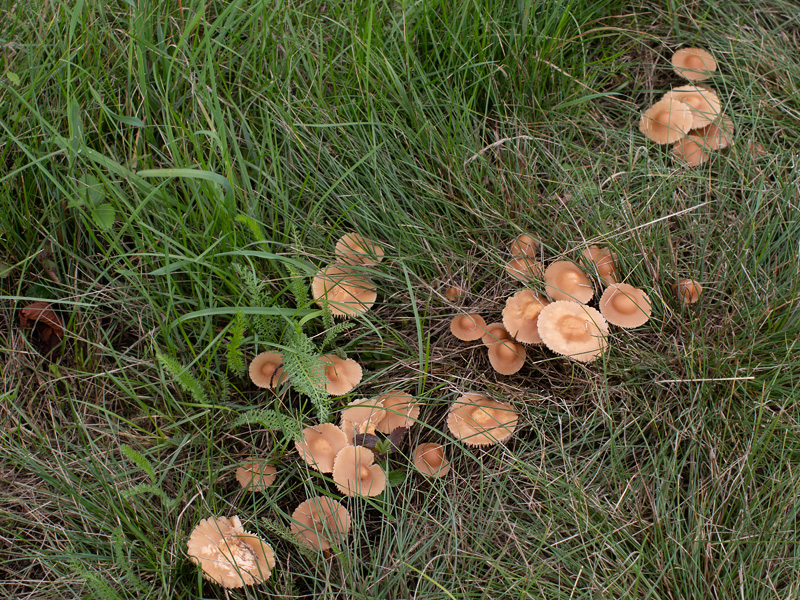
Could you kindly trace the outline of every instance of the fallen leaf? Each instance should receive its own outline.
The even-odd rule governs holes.
[[[41,343],[41,350],[43,354],[49,354],[62,340],[65,332],[64,323],[60,316],[51,307],[50,303],[42,301],[38,301],[32,303],[21,309],[19,317],[20,327],[25,328],[33,327],[38,333]]]

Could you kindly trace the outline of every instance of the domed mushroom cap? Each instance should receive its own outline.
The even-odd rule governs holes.
[[[701,81],[709,78],[711,73],[717,70],[717,64],[711,53],[706,50],[699,48],[683,48],[674,53],[671,62],[676,73],[691,81]]]
[[[696,303],[699,299],[702,292],[702,287],[700,283],[691,279],[682,279],[673,284],[673,291],[675,294],[682,302],[690,304]]]
[[[510,375],[518,372],[524,364],[526,356],[526,351],[525,346],[520,343],[516,343],[510,340],[503,340],[492,344],[489,348],[488,354],[490,362],[495,371],[503,375]]]
[[[299,505],[292,514],[291,530],[301,543],[314,550],[329,550],[332,544],[339,545],[347,536],[351,528],[351,517],[346,507],[336,500],[322,496],[317,496],[308,499]]]
[[[342,395],[347,393],[354,389],[361,381],[363,372],[360,364],[354,360],[350,359],[342,359],[334,354],[327,354],[320,357],[325,366],[325,371],[327,379],[326,389],[329,395]]]
[[[505,265],[506,272],[513,278],[519,281],[526,282],[531,282],[541,280],[543,272],[543,268],[542,263],[533,258],[526,256],[522,256],[513,259]]]
[[[594,265],[598,275],[606,284],[615,283],[617,279],[617,257],[609,248],[592,245],[583,250],[583,256]]]
[[[721,109],[721,103],[715,91],[710,88],[691,85],[685,85],[673,89],[665,94],[662,99],[669,100],[676,100],[682,102],[690,107],[693,116],[692,127],[694,129],[706,126],[713,122],[719,116]]]
[[[550,304],[543,309],[539,317],[538,328],[545,345],[552,351],[578,361],[585,362],[591,362],[597,358],[607,346],[607,337],[609,333],[608,324],[600,312],[593,308],[573,302],[558,301]]]
[[[450,471],[450,463],[446,458],[444,454],[444,448],[441,444],[433,443],[424,443],[418,445],[413,454],[412,460],[415,467],[419,472],[428,477],[443,477]]]
[[[350,233],[342,236],[337,242],[335,246],[335,255],[341,263],[352,265],[375,266],[383,260],[384,256],[384,251],[381,246],[369,239],[357,233]]]
[[[382,398],[378,397],[370,399],[366,398],[357,399],[352,402],[342,411],[340,419],[340,426],[346,437],[348,444],[354,444],[355,433],[363,433],[367,432],[372,433],[369,429],[373,429],[385,418],[386,413],[383,409],[383,403]]]
[[[488,348],[493,344],[501,340],[511,340],[512,337],[503,324],[504,323],[493,323],[486,325],[485,333],[481,338],[482,343]]]
[[[640,131],[649,139],[659,144],[671,144],[683,137],[693,126],[693,114],[689,106],[676,100],[662,99],[654,104],[643,113],[639,126]]]
[[[295,446],[299,454],[307,464],[323,473],[328,473],[332,471],[335,457],[339,451],[349,444],[347,436],[341,429],[330,423],[324,423],[302,429],[302,440],[295,441]]]
[[[726,148],[732,143],[735,126],[733,120],[726,116],[721,116],[715,122],[694,131],[692,135],[703,140],[704,146],[710,150],[720,150]]]
[[[679,160],[688,166],[698,166],[707,161],[710,157],[703,146],[702,139],[692,134],[676,142],[672,149],[673,155]]]
[[[386,485],[386,476],[380,465],[374,465],[374,455],[371,450],[362,446],[347,446],[340,451],[335,460],[333,472],[334,483],[341,493],[350,496],[358,495],[363,496],[376,496],[384,490]]]
[[[526,234],[522,234],[513,240],[510,246],[510,253],[514,258],[525,257],[535,259],[537,255],[537,242],[530,236]]]
[[[462,297],[466,296],[466,291],[462,287],[458,286],[450,286],[444,293],[445,297],[451,302],[455,302],[462,298]]]
[[[227,588],[237,588],[263,582],[269,577],[275,565],[274,552],[268,544],[252,533],[245,532],[238,516],[229,518],[223,517],[202,519],[193,531],[187,543],[187,553],[191,561],[201,567],[205,578]]]
[[[539,344],[543,341],[539,335],[537,326],[539,314],[542,308],[550,302],[544,295],[525,289],[519,291],[508,298],[502,313],[503,323],[506,329],[517,341],[528,344]]]
[[[395,428],[402,427],[409,428],[415,423],[419,416],[420,412],[420,406],[413,396],[400,390],[392,390],[378,397],[382,403],[385,414],[381,420],[376,424],[376,430],[387,435],[391,433]]]
[[[647,294],[642,290],[625,283],[609,285],[599,301],[599,309],[608,322],[623,328],[631,328],[641,326],[649,320],[651,313],[651,305]]]
[[[574,263],[567,261],[557,261],[548,266],[544,276],[546,285],[545,292],[555,300],[564,300],[574,302],[586,303],[592,299],[594,292],[592,283],[588,276]]]
[[[319,271],[312,281],[312,296],[319,306],[324,307],[326,299],[332,314],[338,317],[350,317],[367,312],[374,303],[377,297],[377,290],[375,284],[368,278],[357,272],[348,266],[334,263]]]
[[[249,462],[241,465],[236,471],[235,476],[241,487],[250,491],[263,491],[274,483],[277,471],[276,467],[257,457],[251,457]]]
[[[253,383],[260,388],[270,389],[282,384],[288,380],[288,376],[284,371],[283,366],[283,358],[281,353],[271,352],[265,352],[256,356],[249,365],[249,375]]]
[[[485,334],[486,328],[485,320],[478,313],[471,313],[464,315],[458,315],[451,320],[450,329],[451,333],[457,338],[463,341],[474,341],[481,338]]]
[[[503,442],[511,437],[516,429],[518,418],[516,411],[508,404],[492,400],[482,395],[468,393],[457,399],[450,407],[447,422],[448,428],[453,436],[472,446],[480,446],[491,445]]]

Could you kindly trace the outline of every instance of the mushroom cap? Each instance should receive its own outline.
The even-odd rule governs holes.
[[[334,263],[319,271],[312,280],[312,296],[319,306],[324,308],[326,299],[332,314],[337,317],[350,317],[367,312],[374,303],[377,297],[377,289],[374,283],[367,277],[356,271],[350,266]]]
[[[599,304],[600,311],[608,322],[623,328],[631,328],[641,326],[649,320],[651,313],[651,304],[647,295],[644,291],[626,283],[610,284],[600,299]]]
[[[506,329],[517,341],[528,344],[541,344],[542,340],[538,333],[537,323],[541,309],[550,302],[545,296],[524,288],[508,298],[502,313],[503,323]]]
[[[268,544],[252,533],[245,532],[238,516],[229,518],[223,517],[202,519],[191,534],[187,543],[187,553],[191,561],[201,566],[205,578],[227,588],[237,588],[262,582],[268,578],[275,565],[274,552]]]
[[[386,483],[386,476],[380,465],[374,465],[374,455],[372,451],[362,446],[347,446],[337,454],[333,470],[333,479],[336,486],[342,494],[352,496],[356,495],[365,496],[376,496],[385,490]]]
[[[271,389],[286,382],[288,377],[283,368],[283,358],[281,353],[273,352],[264,352],[257,355],[251,362],[249,366],[249,375],[253,383],[260,388]]]
[[[382,398],[378,397],[370,399],[366,398],[357,399],[348,404],[346,408],[342,411],[340,419],[340,426],[345,435],[348,444],[354,444],[355,433],[364,433],[368,429],[372,427],[376,427],[385,417],[387,413],[383,409],[383,403]]]
[[[420,407],[418,402],[409,394],[400,390],[392,390],[378,397],[382,403],[385,414],[383,418],[377,423],[376,430],[388,435],[395,429],[399,427],[410,428],[416,421],[420,414]]]
[[[342,430],[330,423],[324,423],[314,426],[306,427],[302,432],[302,439],[295,442],[295,446],[299,454],[308,465],[323,473],[330,473],[333,468],[335,457],[339,451],[349,443],[348,438]]]
[[[705,150],[702,139],[693,134],[675,142],[672,151],[673,155],[679,160],[689,166],[698,166],[708,160],[710,156]]]
[[[709,78],[711,73],[717,70],[717,64],[711,53],[704,49],[698,48],[682,48],[674,53],[671,60],[674,69],[677,74],[691,81],[701,81]]]
[[[384,256],[384,251],[381,246],[369,239],[357,233],[350,233],[342,236],[337,242],[335,246],[335,255],[341,263],[352,265],[375,266],[383,260]]]
[[[472,313],[468,314],[458,315],[450,322],[450,331],[455,337],[463,341],[474,341],[481,338],[485,333],[486,324],[484,319],[478,313]]]
[[[526,256],[521,256],[513,259],[504,265],[506,272],[513,278],[519,281],[526,282],[533,282],[542,279],[543,271],[542,263],[533,258]]]
[[[696,86],[690,84],[674,88],[663,96],[662,99],[668,99],[680,101],[689,106],[693,114],[692,125],[693,129],[704,127],[710,124],[719,116],[721,109],[721,104],[716,92],[711,88]]]
[[[446,458],[444,454],[444,448],[441,444],[433,443],[423,443],[418,445],[414,451],[412,459],[414,466],[419,472],[428,477],[435,477],[440,478],[445,476],[450,471],[450,463]]]
[[[518,418],[516,411],[508,404],[490,399],[478,394],[468,393],[457,399],[450,407],[447,420],[447,426],[453,436],[472,446],[482,446],[491,445],[503,442],[511,437],[516,429]]]
[[[673,284],[673,293],[684,303],[692,304],[698,301],[702,292],[702,288],[701,284],[694,280],[690,279],[681,279]]]
[[[445,297],[451,302],[455,302],[466,295],[466,291],[462,287],[458,286],[450,286],[444,293]]]
[[[639,126],[640,131],[649,139],[659,144],[671,144],[683,137],[693,126],[693,113],[689,106],[679,101],[672,99],[662,99],[654,104],[643,113]]]
[[[526,350],[524,345],[510,340],[502,340],[492,344],[489,348],[488,353],[490,362],[495,371],[503,375],[510,375],[518,372],[524,364],[526,357]]]
[[[327,379],[326,389],[329,395],[342,395],[347,393],[354,389],[361,381],[363,372],[361,365],[353,359],[342,359],[334,354],[327,354],[320,357],[325,366],[325,371]]]
[[[493,323],[486,325],[485,333],[481,338],[482,343],[488,348],[489,347],[496,342],[502,340],[509,340],[513,338],[502,323],[498,322],[499,323]]]
[[[722,115],[714,122],[694,131],[692,135],[703,140],[705,148],[712,150],[720,150],[726,148],[732,143],[735,126],[733,120],[726,116]]]
[[[600,312],[593,308],[573,302],[558,301],[550,304],[541,310],[538,324],[539,332],[546,346],[552,351],[578,361],[585,362],[591,362],[597,358],[607,346],[608,342],[607,338],[609,331],[608,324]]]
[[[521,234],[512,241],[510,248],[510,253],[514,258],[525,257],[535,259],[537,255],[537,242],[530,236],[526,234]]]
[[[252,491],[264,491],[268,487],[274,483],[277,471],[276,467],[257,457],[251,457],[249,462],[241,465],[235,472],[235,477],[242,488]]]
[[[325,496],[317,496],[308,499],[300,504],[292,513],[291,532],[295,534],[300,542],[313,550],[329,550],[332,543],[338,545],[345,539],[351,528],[351,517],[346,507],[336,500]]]
[[[584,304],[592,299],[594,292],[592,283],[588,276],[576,265],[569,261],[557,261],[549,265],[544,275],[546,285],[545,290],[548,295],[555,300],[561,300],[584,303]]]
[[[599,247],[596,245],[592,245],[583,250],[583,256],[594,265],[598,275],[606,284],[615,283],[617,278],[617,259],[616,254],[606,247]]]

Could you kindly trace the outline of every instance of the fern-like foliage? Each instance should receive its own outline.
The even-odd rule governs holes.
[[[226,351],[228,367],[237,375],[243,377],[247,369],[241,347],[244,339],[244,335],[247,328],[247,320],[242,310],[239,309],[233,319],[231,324],[230,331],[231,336]]]
[[[184,368],[175,358],[157,352],[156,357],[162,368],[169,373],[182,389],[190,394],[194,401],[200,404],[208,404],[208,397],[204,388],[200,381],[189,371]]]
[[[308,396],[316,410],[318,422],[328,422],[331,400],[326,391],[327,378],[324,364],[320,358],[320,354],[313,342],[304,332],[298,323],[288,329],[285,341],[285,349],[283,353],[284,369],[294,390],[301,394]]]
[[[119,526],[112,532],[111,541],[114,561],[117,565],[126,575],[126,585],[134,588],[134,591],[138,592],[138,597],[144,597],[148,590],[147,586],[134,571],[130,561],[124,549],[125,539],[121,526]]]
[[[311,302],[308,291],[308,285],[305,276],[296,270],[291,264],[287,264],[286,267],[289,274],[289,281],[288,286],[295,298],[296,306],[299,309],[303,310],[308,308],[311,304]]]
[[[299,422],[295,419],[291,417],[273,409],[267,408],[252,410],[240,415],[229,425],[229,429],[246,425],[258,425],[266,429],[281,431],[290,440],[295,441],[301,439],[301,427]]]
[[[336,341],[337,337],[349,329],[355,326],[356,323],[352,321],[343,321],[343,322],[335,324],[326,331],[321,347],[325,351],[330,346],[332,346]],[[334,351],[337,351],[334,346]],[[338,355],[341,352],[337,352]]]
[[[139,484],[121,492],[121,497],[126,500],[145,493],[151,493],[159,498],[167,509],[173,509],[177,507],[180,501],[178,498],[169,498],[165,491],[156,485],[146,484]]]
[[[156,483],[156,475],[155,470],[152,464],[144,455],[127,445],[123,444],[120,448],[121,452],[132,462],[146,473],[152,485]]]
[[[315,551],[308,547],[305,543],[300,541],[297,535],[293,533],[290,529],[278,521],[272,519],[262,518],[262,526],[274,536],[282,539],[295,546],[298,551],[310,561],[314,563],[318,561],[319,557]]]
[[[245,226],[249,231],[254,241],[262,243],[267,241],[262,231],[260,226],[252,217],[242,214],[240,214],[234,219],[239,223]]]
[[[70,559],[69,564],[73,573],[85,582],[86,586],[90,588],[92,592],[91,597],[103,600],[122,600],[122,596],[97,574],[91,571],[81,562],[75,559]]]
[[[238,276],[244,285],[244,289],[248,300],[251,306],[258,307],[266,307],[273,306],[275,300],[269,296],[266,283],[260,279],[252,268],[246,268],[237,264],[232,265]],[[254,326],[262,340],[270,342],[276,339],[280,331],[280,321],[278,317],[270,315],[254,315],[253,320]]]

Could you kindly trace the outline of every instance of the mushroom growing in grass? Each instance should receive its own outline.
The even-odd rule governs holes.
[[[488,352],[489,359],[492,366],[495,371],[503,375],[509,375],[517,373],[523,367],[526,357],[526,350],[524,345],[510,340],[503,340],[495,343],[490,346]]]
[[[599,309],[608,322],[623,328],[631,328],[641,326],[649,320],[651,313],[651,305],[647,294],[642,290],[625,283],[609,285],[599,301]]]
[[[690,304],[696,303],[699,299],[703,289],[700,283],[691,279],[681,279],[673,284],[673,292],[683,303]]]
[[[357,399],[352,402],[342,411],[340,419],[340,426],[346,437],[348,444],[354,444],[355,436],[358,433],[374,433],[376,427],[386,416],[383,405],[383,400],[379,397],[370,399],[366,398]]]
[[[445,297],[451,302],[456,302],[462,298],[466,295],[466,291],[462,287],[458,286],[450,286],[444,293]]]
[[[513,278],[519,281],[530,283],[541,280],[543,273],[543,268],[542,263],[533,258],[526,256],[522,256],[513,259],[505,265],[506,272]]]
[[[363,314],[369,310],[377,298],[377,289],[375,285],[370,279],[349,266],[334,263],[319,271],[312,280],[312,296],[319,306],[323,307],[327,304],[333,315],[337,317],[350,317]]]
[[[689,166],[698,166],[706,162],[711,157],[704,147],[704,143],[702,139],[693,134],[675,142],[672,151],[673,155],[680,161]]]
[[[674,52],[671,62],[676,73],[691,81],[702,81],[708,79],[711,73],[717,70],[717,64],[711,53],[706,50],[699,48],[684,48]]]
[[[518,416],[515,410],[508,404],[490,399],[478,394],[468,393],[457,399],[451,406],[448,414],[447,425],[453,436],[471,446],[485,446],[504,442],[512,436],[517,426]]]
[[[485,334],[486,328],[485,320],[478,313],[471,313],[454,317],[450,324],[450,331],[455,337],[463,341],[474,341],[479,339]]]
[[[510,335],[520,342],[528,344],[540,344],[542,340],[538,333],[537,322],[541,309],[551,301],[539,293],[525,289],[519,291],[506,300],[506,305],[502,312],[503,324]]]
[[[347,446],[338,453],[335,460],[333,471],[333,480],[338,490],[343,494],[350,496],[358,495],[363,496],[376,496],[385,490],[386,483],[386,476],[382,468],[374,464],[374,455],[372,451],[362,446]]]
[[[732,143],[735,126],[733,120],[726,116],[721,116],[714,122],[702,128],[695,130],[692,135],[702,140],[705,147],[711,150],[720,150],[726,148]]]
[[[409,428],[415,423],[419,416],[420,412],[420,407],[418,402],[409,394],[400,390],[393,390],[379,396],[385,414],[381,420],[376,424],[376,430],[388,435],[395,429],[399,427]]]
[[[690,107],[692,114],[692,129],[704,127],[710,124],[719,116],[721,109],[721,103],[715,91],[710,88],[691,85],[687,85],[674,88],[663,96],[663,100],[676,100],[682,102]]]
[[[361,381],[363,372],[360,364],[354,360],[350,359],[342,359],[334,354],[327,354],[320,357],[325,366],[325,371],[327,380],[326,389],[329,394],[338,396],[345,394],[353,390]]]
[[[341,449],[348,445],[349,441],[346,435],[341,429],[330,423],[325,423],[314,426],[306,427],[302,432],[302,439],[295,442],[295,446],[299,454],[307,464],[323,473],[330,473],[333,468],[335,457]]]
[[[274,483],[277,471],[275,467],[267,462],[256,457],[251,457],[249,462],[241,465],[235,472],[235,477],[242,488],[251,491],[264,491]]]
[[[514,258],[525,257],[535,259],[537,255],[537,242],[530,236],[526,234],[521,234],[510,244],[510,253]]]
[[[317,496],[308,499],[299,505],[292,514],[291,530],[301,543],[314,550],[329,550],[332,544],[339,545],[347,536],[351,527],[351,519],[346,507],[336,500],[322,496]]]
[[[413,454],[412,460],[415,467],[418,471],[427,477],[435,477],[440,478],[445,476],[450,471],[450,463],[446,458],[444,454],[444,448],[441,444],[433,443],[424,443],[418,445]]]
[[[384,252],[381,246],[369,239],[359,234],[353,233],[342,235],[335,245],[335,255],[341,263],[353,265],[374,266],[381,262],[384,257]]]
[[[288,377],[283,368],[283,358],[281,353],[271,352],[265,352],[256,356],[251,362],[249,366],[249,375],[252,382],[260,388],[271,389],[287,381]]]
[[[205,578],[227,588],[236,588],[263,582],[269,577],[275,565],[274,553],[271,546],[255,535],[245,531],[238,516],[228,518],[224,517],[203,519],[193,531],[187,543],[187,553],[192,562],[201,566]]]
[[[662,99],[654,104],[643,113],[639,126],[640,131],[649,139],[659,144],[671,144],[684,137],[693,126],[693,115],[690,107],[682,102],[672,99]]]
[[[595,268],[599,276],[605,284],[615,283],[617,280],[617,257],[609,248],[592,245],[583,250],[583,255]]]
[[[503,340],[509,340],[513,338],[502,323],[492,323],[487,325],[484,335],[480,338],[482,342],[487,348],[496,342]]]
[[[578,361],[585,362],[591,362],[598,358],[606,347],[608,343],[607,339],[609,332],[608,324],[600,312],[593,308],[573,302],[556,301],[543,308],[539,316],[538,329],[545,345],[552,351]]]
[[[594,294],[592,282],[586,274],[574,263],[567,261],[557,261],[549,265],[544,275],[546,285],[545,292],[555,300],[562,300],[585,303],[591,300]]]

